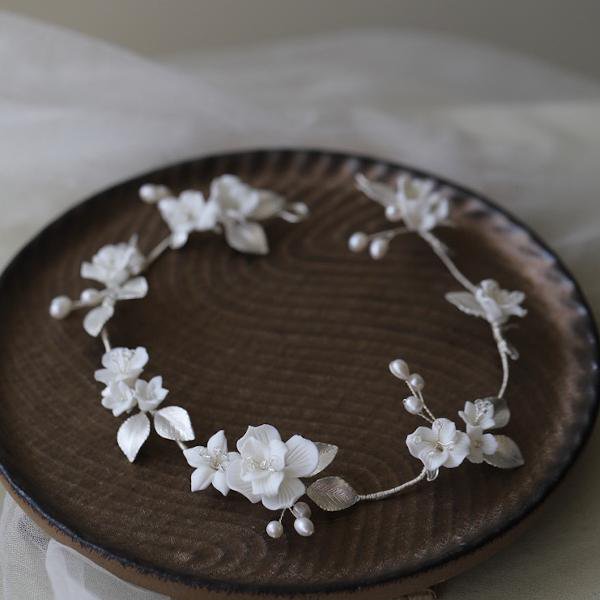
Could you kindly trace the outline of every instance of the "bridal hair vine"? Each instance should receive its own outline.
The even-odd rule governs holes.
[[[505,290],[489,278],[475,285],[461,272],[450,257],[448,250],[433,233],[435,228],[449,223],[449,198],[430,181],[400,176],[394,189],[358,174],[355,185],[368,197],[384,206],[386,218],[399,225],[371,235],[357,231],[349,238],[349,249],[358,253],[368,249],[374,260],[384,258],[394,237],[412,232],[422,238],[463,289],[445,294],[448,301],[467,314],[484,319],[489,324],[499,355],[503,374],[497,394],[467,402],[458,414],[465,424],[465,431],[459,431],[452,419],[436,418],[424,399],[424,377],[410,370],[405,360],[397,359],[389,363],[389,371],[406,385],[410,394],[402,401],[405,410],[427,422],[405,438],[409,453],[423,464],[421,472],[412,479],[389,489],[360,494],[340,476],[320,477],[307,488],[303,479],[314,477],[330,465],[339,451],[336,445],[311,441],[297,434],[284,442],[276,428],[268,424],[250,426],[231,451],[223,429],[213,434],[204,445],[187,446],[195,437],[189,414],[183,406],[162,406],[168,394],[160,375],[147,380],[141,377],[149,358],[146,348],[112,347],[107,327],[118,302],[146,297],[149,285],[143,274],[167,249],[181,249],[194,231],[223,234],[227,243],[238,252],[263,255],[268,253],[268,242],[262,222],[277,217],[296,224],[309,214],[304,203],[290,203],[274,192],[253,188],[231,174],[213,179],[207,199],[199,190],[185,190],[177,195],[164,185],[144,184],[138,192],[143,202],[156,204],[171,233],[145,256],[139,248],[137,235],[127,242],[103,246],[89,262],[83,262],[80,275],[101,285],[84,289],[76,301],[64,295],[51,300],[49,315],[61,320],[77,309],[87,309],[82,325],[89,335],[100,338],[103,345],[102,368],[95,372],[95,379],[104,385],[100,403],[116,417],[128,415],[117,430],[117,444],[130,462],[134,461],[153,428],[158,435],[176,443],[193,471],[191,475],[192,493],[213,487],[225,496],[232,490],[272,511],[280,511],[279,517],[267,523],[266,534],[275,539],[283,534],[283,519],[288,511],[294,516],[294,530],[303,537],[314,534],[310,505],[300,500],[306,494],[324,511],[340,511],[360,502],[384,499],[425,480],[435,481],[441,467],[455,468],[467,460],[507,469],[525,464],[517,444],[507,436],[488,433],[509,423],[510,414],[505,395],[509,377],[509,360],[519,356],[503,335],[509,317],[526,315],[523,292]]]

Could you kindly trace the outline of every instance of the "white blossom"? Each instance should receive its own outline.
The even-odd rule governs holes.
[[[407,436],[406,443],[411,455],[420,460],[428,471],[434,471],[443,466],[449,468],[458,467],[469,454],[470,442],[467,434],[457,430],[453,422],[445,418],[439,418],[433,421],[431,428],[420,426],[413,433]]]
[[[131,349],[119,347],[112,349],[104,354],[102,358],[102,364],[104,368],[95,372],[95,379],[100,382],[108,386],[113,383],[124,382],[132,387],[150,358],[147,351],[144,347],[139,347]]]
[[[180,248],[187,242],[189,234],[195,231],[207,231],[213,229],[217,223],[217,214],[215,202],[207,202],[200,191],[192,190],[185,190],[177,197],[167,197],[160,200],[158,204],[161,214],[171,230],[171,248]]]
[[[402,221],[408,230],[423,233],[430,231],[447,220],[449,213],[449,204],[447,198],[435,189],[435,183],[430,180],[419,179],[403,175],[396,180],[396,189],[383,184],[370,181],[360,173],[356,178],[357,187],[371,199],[382,205],[385,209],[386,217],[392,221]]]
[[[227,482],[230,488],[242,494],[255,503],[261,500],[265,507],[271,510],[290,508],[305,492],[305,485],[299,478],[309,476],[315,472],[319,459],[319,450],[315,444],[299,435],[294,435],[284,444],[276,428],[269,425],[262,425],[258,427],[248,427],[246,434],[236,443],[240,455],[227,466]]]
[[[162,387],[163,381],[162,376],[155,376],[149,381],[138,379],[135,383],[135,388],[134,388],[136,400],[140,410],[146,412],[156,410],[166,397],[168,395],[168,391]]]
[[[473,428],[480,428],[484,430],[490,429],[496,426],[494,418],[494,406],[489,400],[479,399],[474,402],[467,401],[465,404],[464,410],[457,412],[466,425],[468,433]]]
[[[96,253],[91,262],[84,262],[81,267],[81,277],[97,281],[105,285],[105,289],[99,290],[91,287],[82,293],[80,305],[94,307],[86,316],[84,320],[84,328],[89,335],[97,336],[114,313],[114,308],[117,301],[144,298],[148,291],[147,280],[141,276],[137,276],[145,266],[145,258],[138,250],[136,237],[132,237],[131,242],[105,246]]]
[[[506,323],[511,316],[523,317],[528,313],[521,305],[525,298],[525,294],[520,291],[508,291],[500,288],[497,282],[491,279],[487,279],[480,282],[474,294],[467,292],[453,292],[446,294],[446,299],[467,314],[486,319],[490,324],[499,325]]]
[[[102,392],[102,406],[112,411],[114,416],[119,416],[125,412],[130,412],[137,404],[135,390],[128,385],[125,381],[111,382]]]
[[[470,441],[469,453],[467,457],[470,462],[478,464],[484,462],[484,456],[489,456],[494,455],[498,448],[498,443],[494,435],[489,433],[484,433],[482,427],[472,427],[468,430],[468,434]]]
[[[187,449],[183,453],[189,465],[195,468],[191,477],[191,491],[202,491],[211,485],[224,495],[227,495],[230,489],[227,483],[226,471],[230,462],[239,459],[239,454],[235,452],[228,452],[228,446],[224,431],[220,430],[209,439],[206,447],[198,446]]]

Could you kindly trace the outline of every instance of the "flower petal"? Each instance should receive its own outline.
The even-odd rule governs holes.
[[[448,450],[448,455],[446,459],[442,464],[444,467],[451,468],[457,467],[462,463],[469,453],[470,449],[470,438],[465,432],[456,431],[453,440],[452,448]]]
[[[194,470],[191,476],[191,492],[201,491],[207,488],[211,483],[216,473],[214,469],[207,464],[203,464]]]
[[[229,245],[240,252],[263,255],[267,254],[269,250],[266,236],[263,227],[257,223],[244,221],[240,222],[228,219],[224,223],[226,240]]]
[[[370,198],[385,207],[396,205],[396,193],[393,188],[383,184],[371,181],[362,174],[357,174],[355,180],[357,188]]]
[[[260,496],[254,494],[252,490],[252,483],[245,481],[241,478],[241,472],[242,460],[238,459],[230,462],[227,468],[226,473],[227,484],[229,488],[243,495],[254,504],[260,501]]]
[[[117,441],[119,446],[130,462],[134,461],[140,449],[148,437],[150,432],[150,422],[145,413],[139,413],[124,420],[117,433]]]
[[[252,489],[254,494],[261,496],[267,495],[272,496],[277,494],[280,486],[286,476],[282,470],[269,473],[267,477],[257,478],[252,480]]]
[[[287,448],[286,463],[286,472],[288,476],[299,477],[306,477],[312,474],[317,467],[319,459],[319,451],[316,445],[311,441],[299,435],[294,435],[285,444]]]
[[[436,434],[441,444],[446,445],[452,443],[455,437],[456,433],[456,427],[454,423],[448,419],[444,418],[438,418],[433,422],[432,427],[433,432]]]
[[[226,473],[221,470],[216,471],[212,480],[212,484],[222,495],[226,496],[230,489],[227,483]]]
[[[109,305],[102,305],[91,310],[86,316],[83,323],[83,327],[88,334],[93,337],[97,337],[100,333],[107,322],[114,314],[114,308]]]
[[[291,477],[286,477],[282,482],[276,495],[262,497],[262,502],[265,507],[270,510],[279,510],[285,508],[290,508],[305,492],[305,485],[297,478]]]
[[[228,450],[226,437],[224,431],[225,430],[220,430],[211,436],[207,443],[207,448],[210,454],[221,452],[225,454]]]
[[[139,276],[126,281],[117,291],[117,298],[120,300],[138,299],[146,296],[148,291],[148,284],[145,277]]]
[[[249,438],[255,439],[265,445],[268,446],[270,440],[281,440],[280,434],[276,428],[268,424],[264,424],[259,426],[248,426],[246,433],[237,441],[237,448],[239,452]]]
[[[171,406],[158,410],[154,415],[154,426],[157,433],[162,437],[169,440],[186,441],[193,440],[195,436],[188,412],[183,408],[176,406]]]
[[[478,317],[485,317],[486,313],[473,294],[466,292],[450,292],[445,295],[446,300],[455,306],[460,310],[466,314]]]
[[[439,449],[433,446],[430,446],[422,450],[417,457],[421,461],[428,471],[435,471],[445,464],[449,457],[449,453],[447,449]]]
[[[207,452],[207,448],[202,446],[198,446],[190,448],[183,451],[183,455],[190,466],[197,468],[204,466],[208,463],[206,456]]]

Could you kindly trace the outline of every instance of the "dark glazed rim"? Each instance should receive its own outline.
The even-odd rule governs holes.
[[[355,591],[359,588],[397,582],[406,578],[441,568],[458,559],[475,553],[513,529],[531,515],[554,490],[578,457],[589,439],[599,406],[600,384],[596,375],[594,400],[590,408],[587,423],[578,444],[540,496],[518,516],[469,547],[432,561],[417,571],[396,573],[345,584],[334,583],[316,586],[304,585],[272,586],[249,584],[225,583],[209,579],[201,579],[158,568],[141,563],[103,547],[82,536],[50,514],[31,496],[20,481],[19,473],[11,473],[0,456],[0,475],[8,484],[14,493],[47,523],[92,555],[98,555],[107,561],[115,561],[124,567],[134,568],[139,574],[183,585],[192,588],[204,588],[210,591],[246,594],[283,595],[347,592]],[[72,207],[45,227],[14,256],[0,277],[0,291],[10,273],[17,268],[22,259],[48,231],[99,198],[127,184],[133,184],[149,177],[155,177],[156,173],[190,165],[209,158],[233,158],[249,154],[265,154],[288,155],[300,152],[310,155],[324,155],[340,159],[350,159],[384,165],[389,168],[404,170],[418,176],[433,179],[439,184],[446,185],[465,195],[474,197],[505,217],[528,234],[534,242],[553,258],[557,268],[573,285],[572,298],[585,309],[590,340],[593,347],[594,365],[598,365],[600,357],[598,332],[592,311],[578,283],[562,261],[530,227],[486,197],[448,179],[434,175],[426,171],[389,160],[347,152],[334,151],[326,149],[294,147],[249,149],[205,155],[148,171],[96,193]]]

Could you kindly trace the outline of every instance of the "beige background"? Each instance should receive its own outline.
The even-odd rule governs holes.
[[[600,3],[596,0],[388,0],[6,0],[0,0],[0,7],[84,32],[156,57],[199,50],[207,50],[305,34],[360,27],[421,28],[458,35],[527,53],[600,79],[598,24],[600,20]]]

